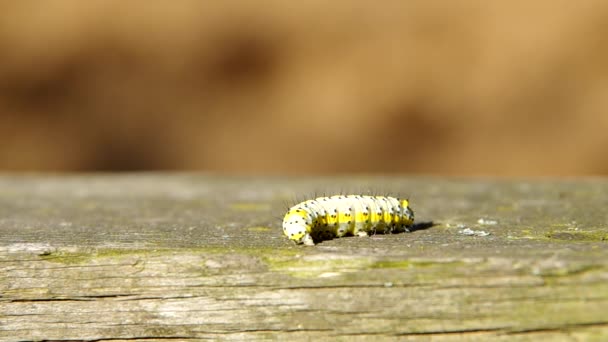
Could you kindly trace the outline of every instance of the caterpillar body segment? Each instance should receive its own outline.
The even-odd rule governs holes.
[[[381,196],[338,195],[329,197],[322,197],[302,202],[290,208],[283,219],[283,233],[297,244],[313,245],[317,242],[347,235],[364,236],[378,232],[385,233],[407,230],[414,222],[414,214],[410,207],[408,200]]]

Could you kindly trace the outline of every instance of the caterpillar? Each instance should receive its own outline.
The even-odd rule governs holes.
[[[376,232],[389,233],[401,230],[408,231],[414,222],[414,214],[407,199],[399,199],[394,197],[349,195],[337,195],[329,197],[322,197],[302,202],[290,208],[284,217],[282,226],[284,234],[297,244],[313,245],[317,242],[347,235],[361,236],[367,236]]]

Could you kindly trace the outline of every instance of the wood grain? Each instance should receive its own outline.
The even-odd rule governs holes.
[[[608,182],[602,179],[566,181],[509,181],[360,177],[300,179],[261,178],[251,179],[182,174],[131,174],[123,175],[42,176],[1,176],[0,186],[0,339],[4,341],[55,341],[236,340],[489,340],[525,340],[549,338],[555,340],[600,340],[608,338]],[[419,223],[415,232],[366,238],[347,237],[324,242],[314,247],[294,246],[281,235],[280,220],[285,206],[316,193],[362,189],[393,189],[382,194],[409,195]],[[485,236],[463,234],[465,229],[490,233]]]

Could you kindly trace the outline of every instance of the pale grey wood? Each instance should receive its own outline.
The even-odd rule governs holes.
[[[245,178],[187,174],[132,174],[124,175],[23,176],[9,175],[0,176],[0,341],[84,340],[88,341],[179,340],[225,339],[230,340],[368,340],[458,340],[607,339],[608,333],[608,183],[604,178],[563,181],[505,181],[386,177],[302,178]],[[297,199],[337,192],[373,192],[410,197],[419,225],[415,232],[366,238],[351,237],[322,242],[315,247],[294,246],[281,235],[280,222],[284,210]],[[467,227],[479,235],[465,235]]]

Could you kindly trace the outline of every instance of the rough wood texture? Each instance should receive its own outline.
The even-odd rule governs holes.
[[[231,178],[196,175],[145,175],[29,176],[0,176],[0,339],[6,341],[78,340],[99,341],[233,339],[400,340],[415,339],[526,340],[543,338],[599,340],[608,339],[608,181],[604,179],[526,182],[455,180],[424,178],[384,178],[364,177],[309,179]],[[367,190],[410,197],[419,225],[413,233],[361,238],[351,237],[322,242],[314,247],[294,246],[281,235],[280,220],[286,206],[316,193],[363,192]],[[466,227],[478,235],[466,235]]]

